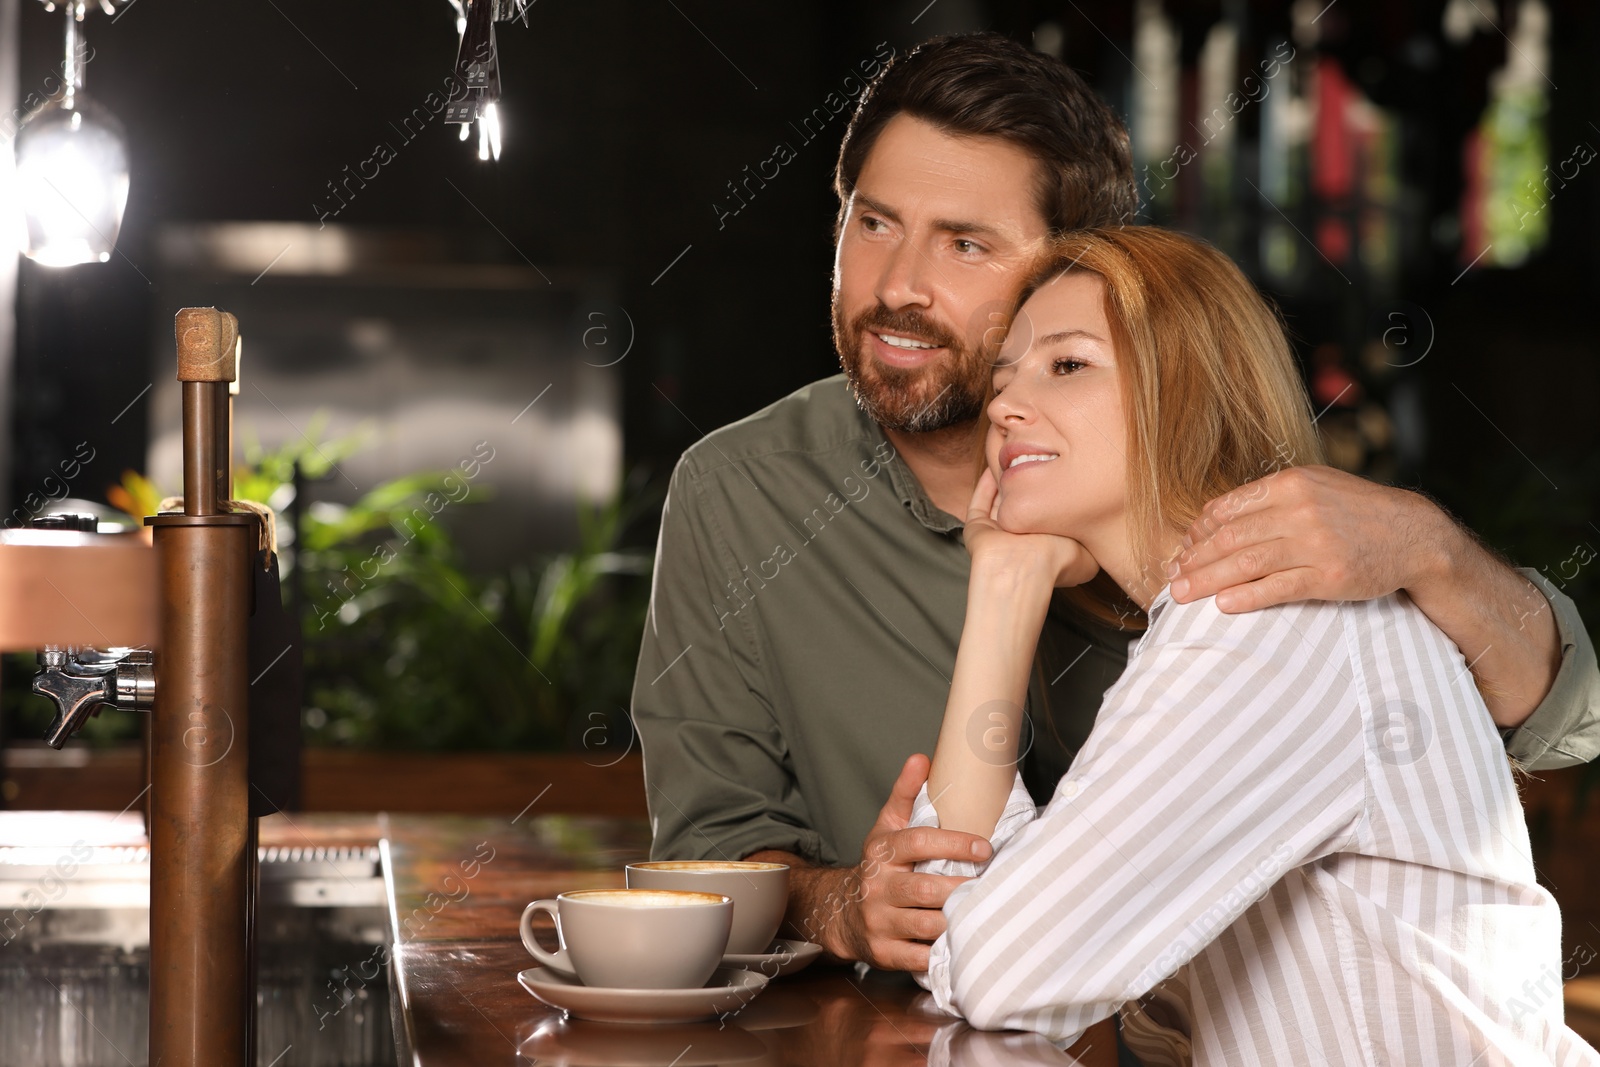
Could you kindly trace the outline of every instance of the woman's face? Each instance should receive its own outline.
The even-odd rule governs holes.
[[[1105,286],[1098,274],[1068,273],[1044,285],[1021,307],[998,357],[993,379],[997,394],[987,408],[991,426],[986,443],[986,461],[999,479],[997,521],[1008,532],[1064,534],[1081,542],[1104,566],[1122,553],[1126,491],[1126,429],[1116,353],[1104,307]]]

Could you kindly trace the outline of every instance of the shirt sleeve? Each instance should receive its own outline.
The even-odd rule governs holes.
[[[1223,616],[1209,600],[1169,608],[1126,676],[1108,693],[1093,732],[1046,809],[999,847],[983,875],[957,888],[945,906],[948,929],[933,945],[927,985],[939,1007],[962,1015],[980,1029],[1029,1029],[1064,1046],[1187,963],[1293,867],[1337,850],[1358,830],[1366,799],[1363,728],[1336,608],[1291,604],[1241,616]]]
[[[996,852],[1025,826],[1036,819],[1039,812],[1019,772],[1015,775],[1010,793],[994,831],[988,839]],[[949,989],[949,958],[947,940],[941,936],[931,949],[929,972],[913,973],[914,980],[931,992],[940,987]],[[991,853],[991,860],[982,862],[937,859],[920,861],[914,866],[917,872],[970,878],[982,874],[994,857]],[[939,827],[939,819],[924,782],[914,803],[913,814],[907,827]],[[947,999],[935,996],[935,1005],[946,1014],[956,1014]]]
[[[646,791],[653,836],[653,859],[739,859],[762,849],[783,849],[822,863],[820,837],[813,827],[790,764],[787,746],[764,693],[747,611],[741,617],[730,614],[720,588],[738,568],[724,562],[731,557],[721,542],[708,490],[686,456],[674,471],[663,512],[648,615],[633,688],[632,713],[643,751]]]
[[[1561,664],[1552,687],[1528,719],[1508,737],[1507,753],[1529,770],[1546,770],[1588,762],[1600,755],[1600,670],[1597,666],[1595,650],[1574,602],[1535,570],[1520,570],[1548,600],[1557,625],[1561,651]]]
[[[992,846],[997,850],[1037,817],[1039,809],[1032,799],[1020,773],[1014,776],[1010,793],[996,826],[989,839]],[[988,863],[942,859],[919,861],[915,866],[916,872],[965,877],[973,877],[982,873]],[[938,815],[924,783],[914,803],[912,817],[907,827],[939,827]]]

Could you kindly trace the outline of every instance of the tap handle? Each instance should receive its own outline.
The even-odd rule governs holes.
[[[68,737],[79,729],[87,718],[99,705],[111,702],[114,676],[103,674],[87,676],[66,673],[57,669],[45,668],[35,676],[32,683],[33,691],[48,697],[55,703],[57,711],[43,739],[51,748],[60,749]]]

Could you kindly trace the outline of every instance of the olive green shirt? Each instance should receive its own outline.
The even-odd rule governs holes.
[[[789,850],[823,865],[852,865],[907,756],[934,751],[965,613],[969,564],[958,519],[934,507],[878,425],[859,410],[842,375],[819,381],[701,441],[686,452],[674,472],[662,519],[650,609],[633,692],[633,715],[642,745],[655,858],[741,858],[761,849]],[[1119,676],[1135,633],[1099,626],[1056,604],[1041,637],[1030,689],[1023,774],[1037,801],[1046,801],[1092,727],[1104,693]],[[1533,768],[1584,762],[1600,752],[1600,682],[1594,652],[1571,602],[1532,573],[1554,604],[1563,642],[1562,670],[1546,701],[1508,741],[1509,752]]]

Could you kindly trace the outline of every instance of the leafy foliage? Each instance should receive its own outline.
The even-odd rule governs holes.
[[[469,509],[490,492],[447,472],[422,472],[379,485],[351,506],[313,505],[304,514],[294,559],[306,597],[307,740],[316,743],[392,748],[518,749],[566,747],[570,723],[597,709],[611,715],[627,707],[647,602],[650,553],[618,547],[623,531],[642,503],[640,494],[625,491],[604,505],[579,507],[580,543],[573,551],[535,559],[484,578],[465,568],[444,518],[450,509]],[[281,455],[255,464],[255,474],[281,474]]]
[[[611,502],[579,509],[580,543],[571,551],[539,557],[487,576],[468,569],[449,530],[450,522],[471,520],[471,509],[493,493],[458,470],[417,472],[379,485],[348,506],[319,502],[303,508],[297,536],[288,516],[297,465],[304,481],[319,480],[363,446],[365,435],[318,443],[325,422],[317,421],[302,440],[271,451],[246,438],[244,463],[235,471],[235,497],[268,502],[277,513],[285,596],[294,582],[302,592],[306,682],[305,735],[308,743],[403,749],[559,749],[578,742],[587,723],[625,719],[649,593],[650,551],[621,546],[625,531],[652,503],[636,475]],[[39,736],[51,717],[48,701],[25,693],[33,658],[18,656],[6,668],[16,685],[7,686],[6,714],[18,736]],[[107,497],[138,519],[155,512],[162,495],[145,477],[129,471]],[[94,744],[135,737],[134,716],[105,715],[91,721],[84,734]]]

